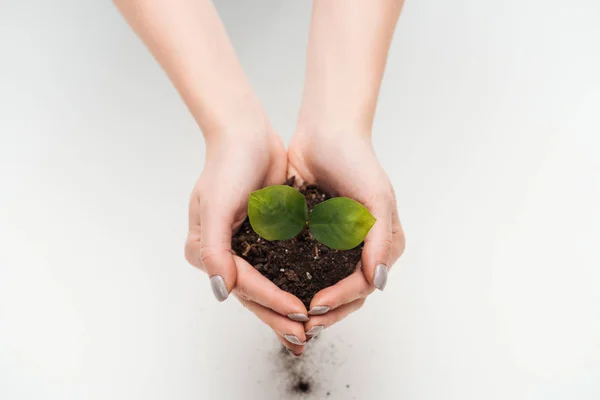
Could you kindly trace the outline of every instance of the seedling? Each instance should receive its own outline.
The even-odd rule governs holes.
[[[275,185],[251,193],[248,205],[248,214],[251,226],[256,233],[265,239],[270,241],[291,239],[301,232],[307,224],[313,237],[321,243],[331,248],[341,250],[349,250],[359,245],[364,239],[374,224],[376,220],[366,208],[358,202],[349,198],[341,197],[332,198],[316,205],[309,214],[305,198],[299,191],[289,186],[281,185]]]

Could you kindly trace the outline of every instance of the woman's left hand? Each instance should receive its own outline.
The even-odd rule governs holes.
[[[288,151],[288,176],[294,175],[300,182],[304,181],[318,184],[325,190],[336,195],[349,197],[362,203],[376,218],[376,222],[364,241],[364,247],[361,260],[353,274],[334,285],[319,291],[311,301],[309,313],[311,320],[304,324],[308,337],[314,336],[342,319],[362,306],[367,296],[376,289],[383,290],[387,283],[388,273],[394,262],[401,256],[405,246],[405,239],[397,212],[395,194],[387,175],[378,161],[371,143],[370,134],[359,132],[333,132],[299,132],[295,135]]]

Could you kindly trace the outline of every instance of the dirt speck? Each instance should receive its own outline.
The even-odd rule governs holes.
[[[310,382],[301,379],[294,385],[293,390],[298,393],[309,393],[311,389],[311,385]]]

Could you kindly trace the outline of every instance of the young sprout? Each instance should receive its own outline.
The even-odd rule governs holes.
[[[248,214],[251,226],[258,235],[270,241],[291,239],[301,232],[305,225],[308,215],[307,205],[304,196],[298,191],[289,186],[281,185],[275,185],[251,193],[249,198],[248,207]]]
[[[248,213],[251,226],[258,235],[270,241],[291,239],[300,233],[307,224],[313,237],[321,243],[333,249],[348,250],[358,246],[364,239],[374,224],[376,220],[362,204],[346,197],[338,197],[327,200],[315,206],[309,215],[304,196],[297,190],[289,186],[278,185],[268,187],[251,193],[248,205]]]

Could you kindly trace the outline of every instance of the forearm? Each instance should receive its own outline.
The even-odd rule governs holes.
[[[113,0],[122,14],[150,50],[177,89],[207,138],[217,135],[224,135],[242,131],[261,130],[265,128],[266,120],[263,110],[244,73],[224,28],[211,1],[207,0]]]
[[[370,132],[389,48],[397,20],[403,4],[403,0],[315,0],[310,31],[307,61],[306,79],[298,129],[336,129],[341,130],[350,129]]]

